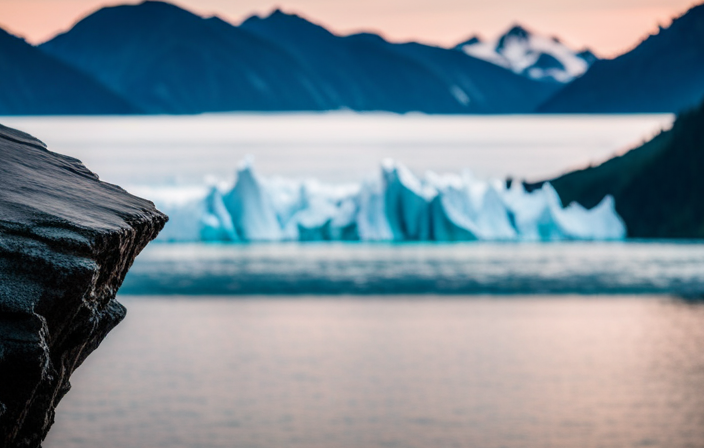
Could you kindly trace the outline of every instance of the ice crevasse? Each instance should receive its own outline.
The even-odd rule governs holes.
[[[416,177],[409,169],[390,159],[381,163],[381,175],[356,184],[330,185],[313,180],[296,181],[258,176],[250,159],[240,163],[234,183],[228,186],[213,186],[186,195],[167,190],[149,190],[149,196],[155,199],[156,205],[170,216],[170,221],[159,236],[162,241],[185,242],[203,241],[224,242],[345,240],[352,241],[456,241],[491,240],[499,241],[614,240],[626,238],[626,227],[616,211],[613,197],[607,196],[596,206],[588,210],[574,202],[563,208],[559,195],[548,182],[536,191],[527,192],[520,182],[513,182],[509,188],[501,181],[480,181],[466,171],[460,175],[427,173],[423,178]]]

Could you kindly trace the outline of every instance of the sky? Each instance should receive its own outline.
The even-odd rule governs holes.
[[[415,41],[444,46],[453,45],[475,34],[485,38],[494,38],[516,22],[532,30],[545,34],[558,36],[561,40],[575,49],[590,48],[601,57],[612,57],[629,50],[659,26],[667,26],[673,17],[679,16],[696,3],[691,0],[174,0],[173,3],[204,16],[216,15],[236,25],[252,14],[266,14],[278,7],[287,12],[297,13],[338,33],[345,34],[361,31],[377,32],[392,41]],[[40,43],[71,27],[78,20],[103,6],[140,2],[133,0],[0,0],[0,27],[33,43]]]

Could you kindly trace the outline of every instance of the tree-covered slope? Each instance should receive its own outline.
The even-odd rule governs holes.
[[[569,173],[550,181],[557,191],[564,203],[575,201],[586,207],[592,207],[607,194],[614,195],[617,211],[625,221],[629,237],[644,238],[704,238],[704,103],[696,109],[680,114],[671,130],[664,131],[650,141],[622,156],[614,158],[598,166]]]
[[[554,113],[622,113],[679,112],[695,106],[704,99],[704,5],[698,5],[674,21],[670,26],[649,37],[631,51],[614,59],[596,61],[584,75],[565,87],[539,108],[539,112]]]

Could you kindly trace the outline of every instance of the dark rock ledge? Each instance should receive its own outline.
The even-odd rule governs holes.
[[[69,378],[74,371],[125,316],[126,309],[115,300],[115,295],[135,257],[161,230],[168,218],[157,210],[151,202],[133,196],[116,186],[102,182],[78,160],[48,151],[42,142],[26,134],[0,125],[0,446],[6,448],[40,446],[53,422],[57,404],[70,388]]]

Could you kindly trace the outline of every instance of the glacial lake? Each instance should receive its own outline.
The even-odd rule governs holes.
[[[704,242],[627,241],[621,242],[410,244],[151,244],[137,260],[119,298],[128,308],[127,317],[72,377],[73,388],[61,402],[45,448],[232,448],[295,448],[470,447],[493,448],[700,447],[704,442],[704,348]],[[378,173],[381,159],[393,157],[416,173],[472,171],[479,178],[540,180],[620,154],[672,125],[672,115],[576,116],[500,116],[484,117],[333,113],[256,115],[225,114],[184,117],[4,117],[0,122],[38,136],[53,150],[79,158],[104,179],[143,194],[166,188],[198,187],[231,179],[239,161],[251,154],[261,174],[334,183],[355,182]]]

